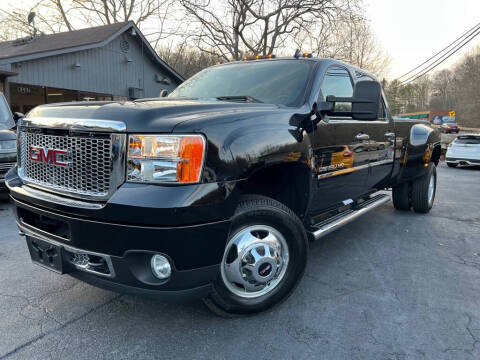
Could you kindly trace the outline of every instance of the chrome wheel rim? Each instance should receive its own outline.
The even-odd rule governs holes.
[[[432,204],[435,191],[435,177],[432,173],[432,175],[430,178],[428,189],[428,202],[431,207]]]
[[[221,271],[221,275],[223,282],[229,291],[238,296],[244,298],[256,298],[269,293],[275,289],[284,277],[288,266],[289,258],[288,246],[284,237],[278,230],[266,225],[253,225],[245,228],[236,233],[227,244],[222,262]]]

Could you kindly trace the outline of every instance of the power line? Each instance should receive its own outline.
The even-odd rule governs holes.
[[[416,67],[412,69],[406,73],[398,77],[397,80],[401,79],[402,78],[416,70],[436,57],[454,44],[458,42],[464,37],[466,37],[469,33],[474,32],[480,27],[480,23],[478,23],[460,36],[451,43],[432,56],[422,63]]]
[[[463,40],[463,43],[457,44],[456,47],[452,49],[434,62],[430,66],[425,69],[418,72],[402,82],[401,85],[406,85],[406,84],[414,81],[419,78],[423,76],[441,64],[457,52],[478,35],[480,34],[480,27],[476,32],[470,35],[469,38]]]

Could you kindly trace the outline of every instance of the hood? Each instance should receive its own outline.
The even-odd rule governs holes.
[[[174,99],[156,99],[131,102],[85,102],[52,104],[39,106],[32,110],[27,116],[29,118],[34,117],[111,120],[122,121],[127,125],[127,132],[142,132],[147,133],[162,132],[172,132],[180,124],[186,122],[207,121],[214,121],[219,118],[235,118],[260,116],[265,113],[280,109],[277,105],[257,103],[243,103],[208,100]]]
[[[0,141],[7,140],[15,140],[16,138],[16,134],[14,131],[10,130],[0,130]]]

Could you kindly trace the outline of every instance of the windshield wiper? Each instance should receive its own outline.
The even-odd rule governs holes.
[[[222,96],[216,97],[217,100],[224,101],[240,101],[254,103],[262,103],[264,102],[248,95],[237,95],[235,96]]]

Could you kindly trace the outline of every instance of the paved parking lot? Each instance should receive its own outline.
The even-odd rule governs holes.
[[[189,304],[164,304],[149,300],[107,292],[82,283],[67,276],[60,276],[31,264],[23,238],[18,236],[9,203],[0,203],[0,359],[182,359],[480,359],[480,169],[448,168],[442,163],[439,168],[439,187],[435,207],[429,215],[396,212],[390,204],[330,235],[313,246],[306,274],[298,289],[283,305],[263,314],[248,318],[224,319],[212,315],[200,302]]]

